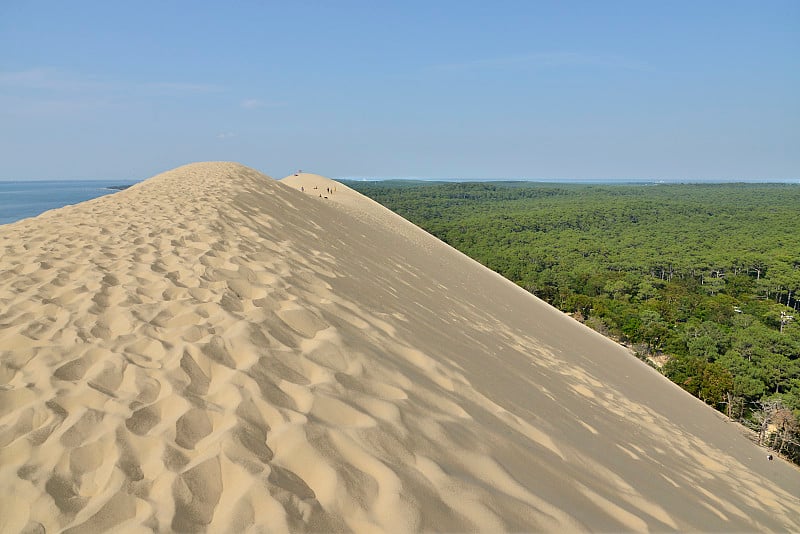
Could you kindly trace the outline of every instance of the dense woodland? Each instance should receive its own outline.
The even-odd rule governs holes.
[[[538,184],[521,182],[449,183],[391,181],[348,184],[589,326],[624,343],[690,393],[754,429],[759,443],[800,462],[800,295],[800,186],[791,184],[611,185]]]

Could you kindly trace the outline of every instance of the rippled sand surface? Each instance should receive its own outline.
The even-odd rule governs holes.
[[[347,187],[317,175],[299,174],[278,181],[234,163],[195,163],[162,174],[121,192],[0,228],[0,532],[301,531],[413,532],[418,531],[800,531],[800,472],[781,460],[771,461],[731,423],[610,342]]]

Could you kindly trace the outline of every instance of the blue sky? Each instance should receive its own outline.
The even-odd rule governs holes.
[[[800,1],[716,1],[488,2],[430,0],[423,2],[157,2],[0,2],[0,179],[116,178],[140,179],[194,160],[234,160],[279,178],[299,168],[335,177],[511,178],[783,179],[800,177]]]

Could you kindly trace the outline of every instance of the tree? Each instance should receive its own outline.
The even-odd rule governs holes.
[[[663,319],[656,310],[645,309],[640,312],[641,337],[647,346],[648,353],[652,353],[660,349],[669,329],[669,325]]]
[[[754,418],[758,424],[758,443],[763,446],[767,446],[782,454],[792,447],[794,455],[800,445],[797,435],[800,431],[800,422],[790,409],[786,407],[782,399],[774,397],[758,402],[759,409],[754,412]]]
[[[783,407],[781,399],[766,399],[756,403],[758,409],[753,411],[753,420],[757,423],[758,437],[758,445],[763,446],[768,445],[768,437],[770,425],[773,423],[775,413]]]
[[[723,365],[718,362],[712,362],[704,365],[703,369],[702,380],[699,390],[698,395],[704,402],[714,405],[716,405],[724,402],[728,393],[732,391],[734,386],[733,376]]]
[[[777,450],[779,454],[784,454],[788,447],[792,445],[798,445],[798,431],[800,428],[800,423],[791,410],[784,406],[780,406],[773,415],[774,424],[776,428],[775,437],[776,445],[773,441],[773,447]]]
[[[772,353],[767,353],[760,363],[761,368],[767,384],[770,388],[774,387],[774,393],[780,393],[780,388],[788,384],[790,379],[798,374],[797,360],[791,360],[782,354]]]
[[[692,356],[675,355],[665,364],[663,370],[664,374],[674,382],[693,395],[698,397],[703,381],[703,372],[706,362],[698,357]]]
[[[626,281],[622,279],[610,281],[604,286],[604,291],[610,295],[614,300],[619,300],[625,295],[629,294],[631,289],[630,284]]]
[[[638,299],[642,301],[646,302],[658,295],[658,292],[656,288],[651,282],[650,280],[645,279],[638,284],[637,295]]]

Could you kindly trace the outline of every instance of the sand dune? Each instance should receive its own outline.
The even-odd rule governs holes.
[[[157,176],[125,191],[0,227],[0,532],[280,531],[437,532],[450,531],[800,531],[800,472],[781,460],[771,461],[730,423],[615,345],[352,190],[317,175],[300,174],[278,182],[236,163],[196,163]]]

